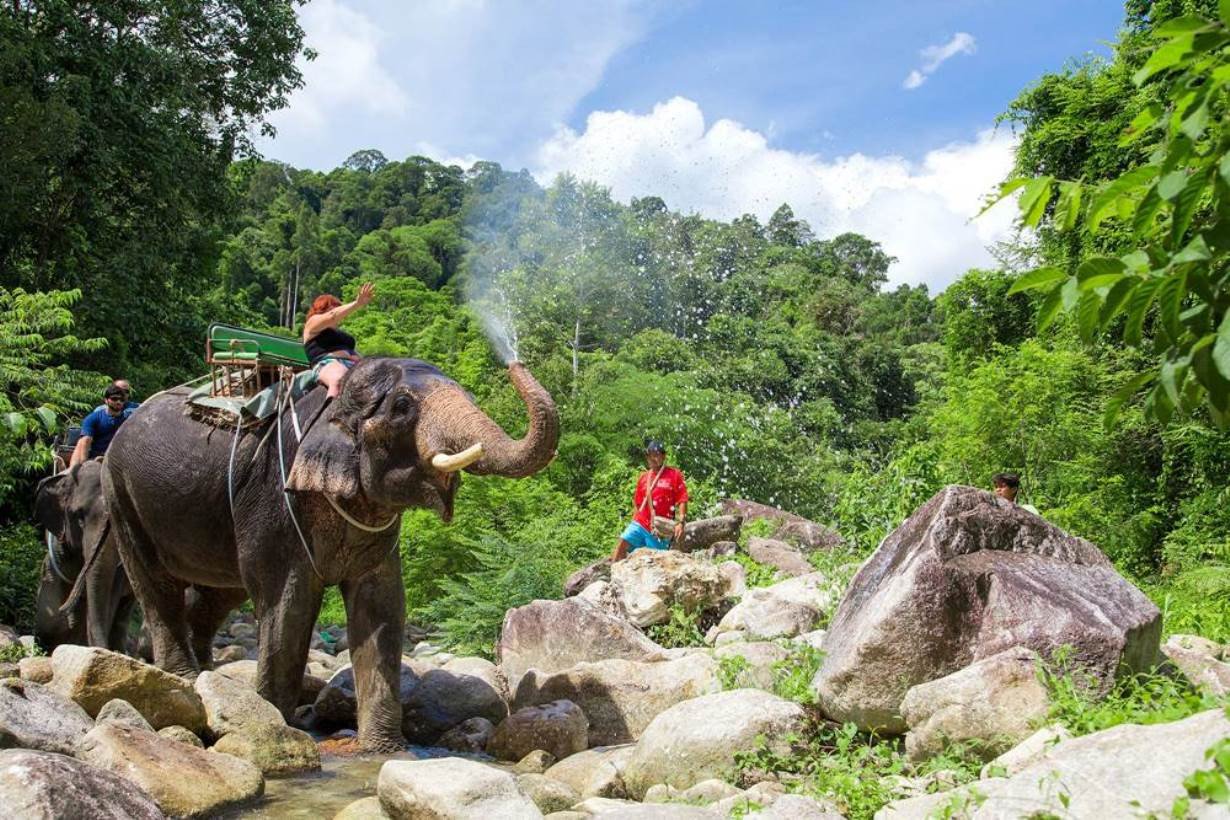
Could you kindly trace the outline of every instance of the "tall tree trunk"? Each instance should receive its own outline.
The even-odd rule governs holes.
[[[578,317],[574,324],[574,333],[572,341],[572,391],[575,396],[578,389],[579,367],[579,353],[580,343],[579,338],[581,325],[580,320]]]

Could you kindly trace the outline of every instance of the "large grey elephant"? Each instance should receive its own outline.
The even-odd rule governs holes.
[[[42,529],[48,554],[44,560],[36,599],[35,638],[45,650],[64,643],[85,644],[122,650],[126,648],[129,618],[135,600],[114,544],[108,537],[107,515],[101,483],[102,465],[97,461],[88,461],[39,481],[35,496],[35,516]]]
[[[429,508],[450,521],[461,471],[523,478],[549,464],[558,440],[558,414],[550,396],[520,363],[510,366],[510,377],[529,411],[528,432],[514,441],[478,407],[461,387],[431,365],[416,360],[364,359],[345,376],[340,397],[326,404],[324,388],[314,389],[275,418],[235,439],[233,429],[214,428],[190,418],[182,392],[169,392],[144,403],[115,435],[105,463],[104,486],[118,546],[150,630],[157,665],[190,678],[209,665],[211,638],[229,611],[251,597],[259,624],[258,691],[289,717],[295,709],[312,631],[326,586],[339,585],[345,604],[358,703],[358,743],[371,750],[402,748],[399,685],[405,598],[397,548],[401,513],[410,508]]]

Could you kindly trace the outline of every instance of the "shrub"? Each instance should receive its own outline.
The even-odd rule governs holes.
[[[20,629],[31,627],[34,619],[35,599],[44,552],[37,530],[27,524],[19,523],[0,530],[0,623],[10,624]]]

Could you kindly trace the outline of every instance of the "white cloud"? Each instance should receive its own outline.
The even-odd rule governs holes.
[[[909,91],[919,87],[926,81],[927,77],[940,67],[946,61],[959,54],[973,54],[976,49],[976,42],[973,36],[965,32],[957,32],[947,43],[928,46],[920,51],[920,56],[924,60],[919,68],[912,70],[903,82],[903,87]]]
[[[819,237],[830,237],[845,231],[858,231],[877,241],[899,260],[890,271],[890,280],[942,288],[972,267],[994,264],[986,246],[1010,236],[1014,208],[1005,202],[973,222],[985,194],[1010,172],[1014,141],[1009,135],[986,130],[969,141],[935,148],[916,163],[898,156],[869,156],[859,153],[830,160],[771,147],[765,136],[727,118],[707,126],[698,104],[680,96],[656,105],[648,115],[616,111],[591,113],[582,134],[562,126],[539,149],[534,173],[545,184],[563,171],[606,185],[619,200],[652,194],[662,196],[671,207],[727,221],[749,211],[765,221],[782,202],[789,203],[797,215],[808,220]]]

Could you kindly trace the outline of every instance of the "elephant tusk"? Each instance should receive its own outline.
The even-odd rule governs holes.
[[[435,454],[432,459],[432,464],[437,470],[448,473],[455,472],[468,466],[481,458],[484,452],[482,443],[478,442],[458,453],[449,455],[442,453]]]

